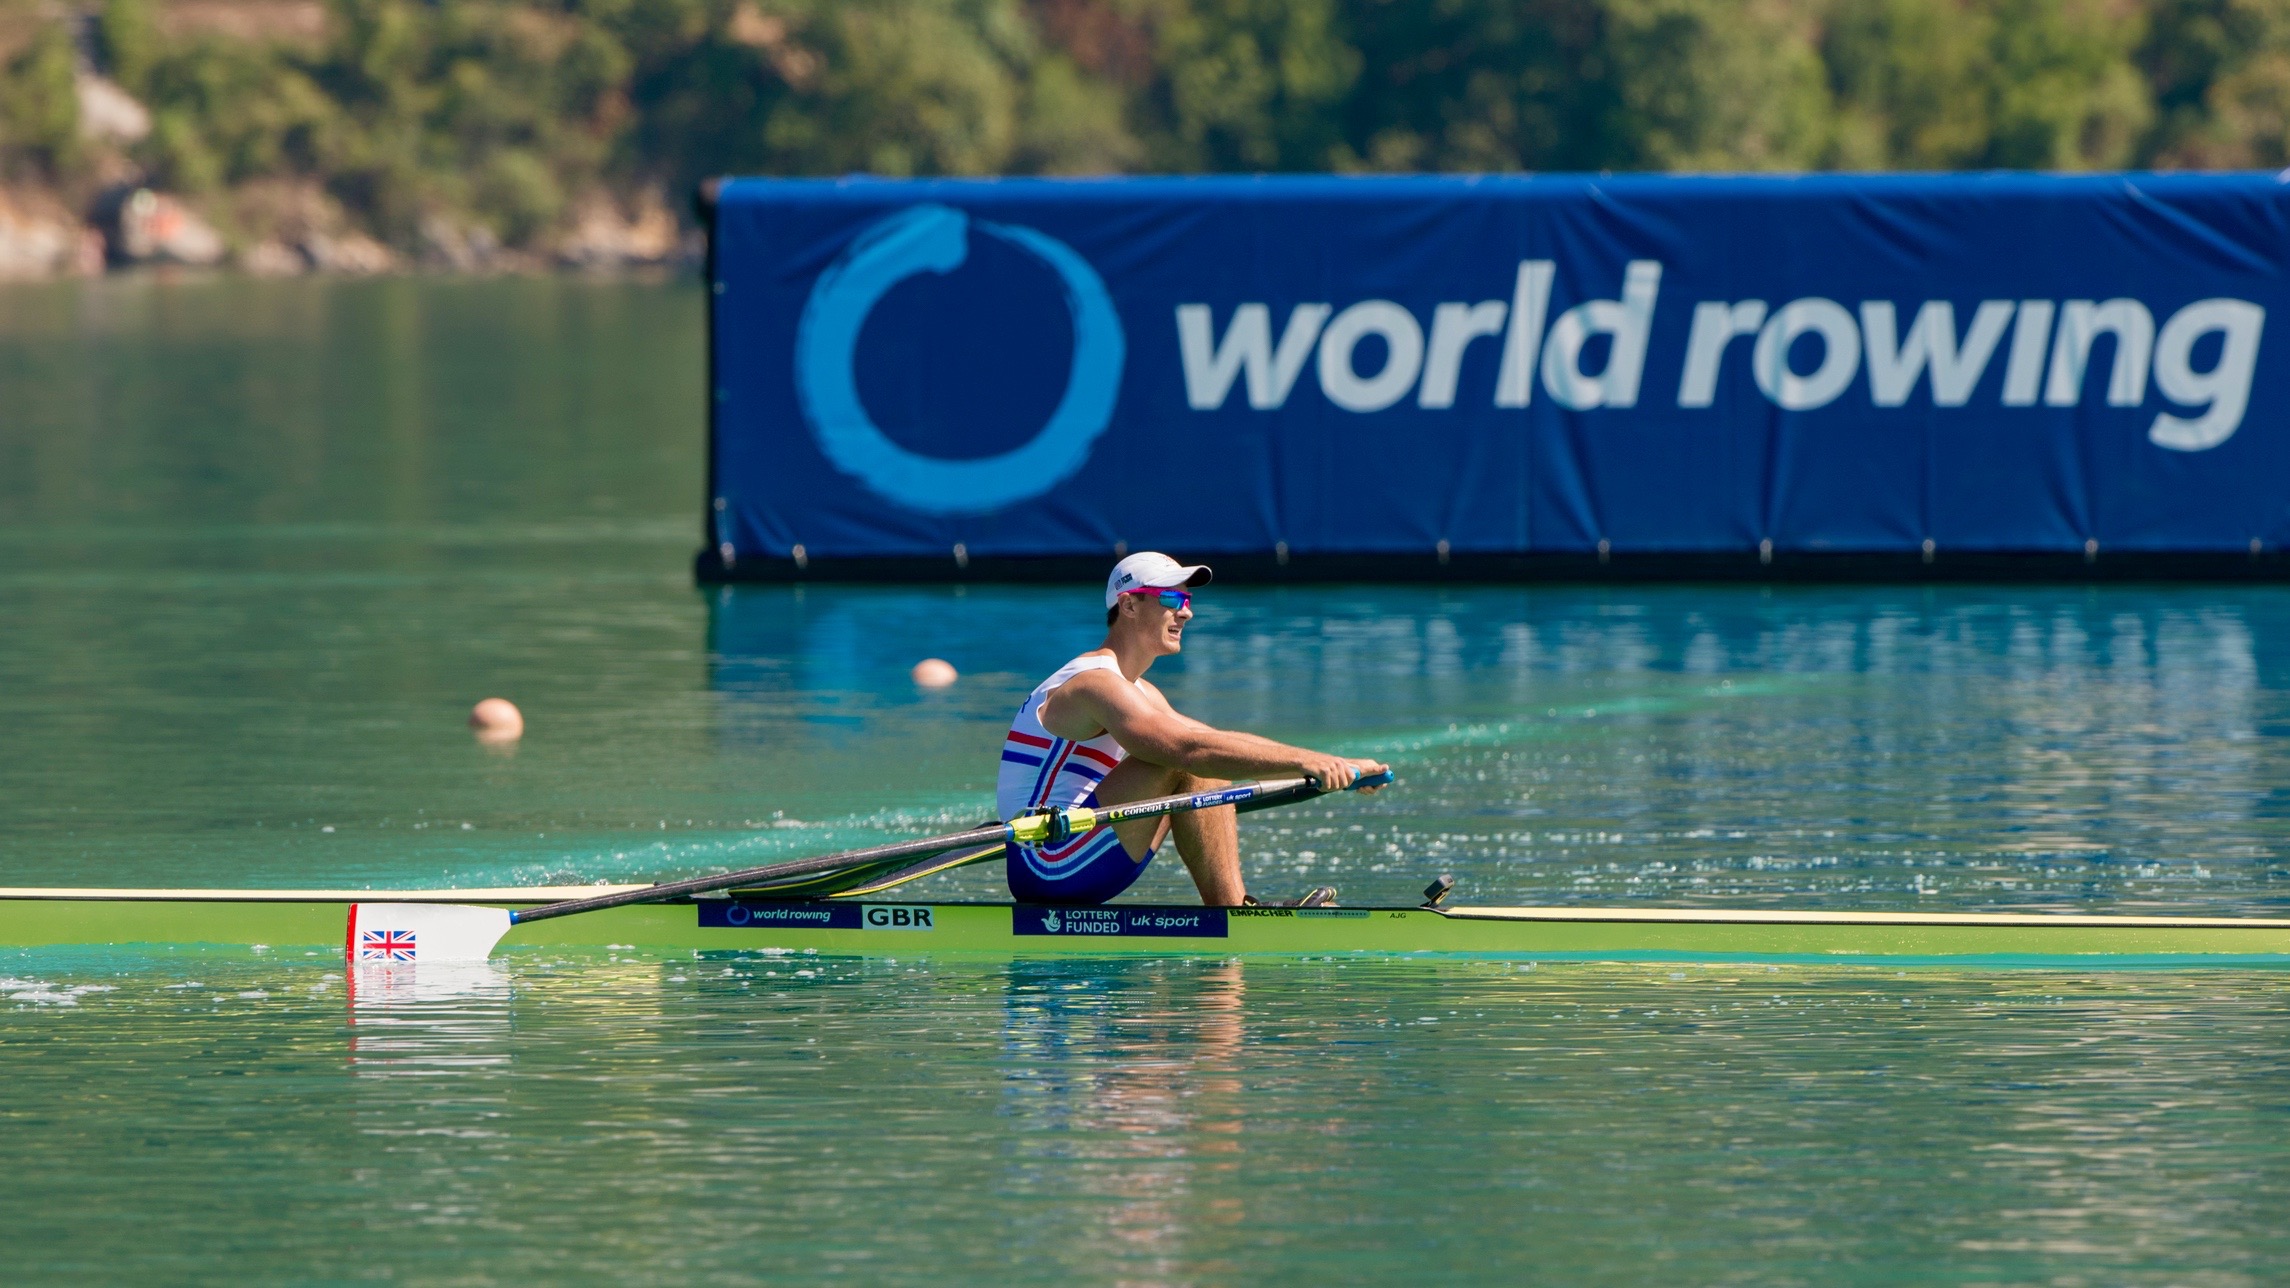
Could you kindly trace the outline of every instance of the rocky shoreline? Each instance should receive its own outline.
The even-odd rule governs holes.
[[[658,193],[644,193],[629,202],[598,195],[578,206],[566,228],[543,250],[507,248],[488,229],[435,217],[422,221],[417,250],[394,248],[357,229],[315,185],[256,186],[232,195],[237,206],[258,208],[260,219],[235,218],[234,224],[259,223],[267,234],[233,243],[196,203],[140,184],[124,183],[104,191],[84,211],[44,188],[0,188],[0,282],[95,275],[160,265],[230,270],[271,277],[323,274],[362,276],[411,271],[485,274],[693,267],[705,253],[702,233],[674,215]]]
[[[422,176],[419,208],[378,222],[371,193],[353,210],[342,194],[362,191],[357,174],[278,165],[191,165],[184,158],[272,150],[279,161],[326,129],[322,113],[270,138],[248,124],[311,109],[312,71],[334,24],[309,0],[109,0],[89,6],[27,16],[0,8],[0,281],[82,276],[163,264],[279,277],[305,274],[368,275],[405,271],[486,273],[674,267],[698,262],[701,233],[667,201],[660,183],[623,180],[620,191],[596,171],[562,186],[552,173],[541,186],[556,194],[505,238],[500,219],[443,197],[453,186],[438,175]],[[256,88],[233,119],[214,95],[251,75]]]
[[[682,197],[713,174],[1090,175],[1141,173],[2280,169],[2290,163],[2290,0],[1766,0],[1746,5],[1704,0],[1472,0],[1428,8],[1379,0],[990,0],[562,0],[0,0],[0,277],[35,277],[181,262],[257,273],[500,272],[677,264],[696,259],[700,237]]]

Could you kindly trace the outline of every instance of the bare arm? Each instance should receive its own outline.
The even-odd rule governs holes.
[[[1287,745],[1252,734],[1220,730],[1176,712],[1155,690],[1146,693],[1111,671],[1094,670],[1076,675],[1047,697],[1037,715],[1046,729],[1064,738],[1085,739],[1109,731],[1128,754],[1150,763],[1210,777],[1235,779],[1294,774],[1306,775],[1330,790],[1348,787],[1360,774],[1382,772],[1384,765]]]

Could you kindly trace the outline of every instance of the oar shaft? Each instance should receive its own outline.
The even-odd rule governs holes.
[[[688,879],[537,907],[512,914],[517,924],[630,904],[661,901],[691,894],[706,893],[764,881],[832,870],[891,859],[926,856],[965,846],[989,844],[1007,839],[1009,827],[999,823],[961,833],[785,862],[729,873]]]
[[[1213,808],[1228,805],[1274,803],[1269,798],[1306,794],[1319,795],[1317,786],[1310,779],[1296,778],[1245,783],[1207,792],[1161,798],[1107,807],[1073,808],[1066,811],[1072,832],[1168,813]]]
[[[920,858],[966,847],[1013,841],[1028,844],[1055,843],[1077,834],[1132,819],[1231,805],[1242,809],[1261,808],[1322,794],[1311,779],[1296,778],[1245,783],[1202,793],[1182,794],[1102,808],[1073,807],[1052,810],[952,834],[659,884],[626,891],[545,905],[511,914],[512,925],[632,904],[656,902],[900,858]],[[1391,780],[1388,771],[1373,780],[1363,779],[1352,786],[1374,786]]]

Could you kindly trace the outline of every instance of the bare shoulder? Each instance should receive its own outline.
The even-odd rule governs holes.
[[[1049,695],[1048,700],[1055,701],[1067,694],[1083,694],[1095,697],[1118,697],[1128,688],[1117,671],[1106,669],[1089,669],[1074,674]]]
[[[1094,669],[1071,676],[1045,697],[1037,713],[1037,719],[1051,732],[1063,737],[1086,739],[1104,731],[1108,716],[1119,707],[1124,697],[1118,673]]]

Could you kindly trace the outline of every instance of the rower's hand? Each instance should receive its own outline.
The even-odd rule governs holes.
[[[1314,753],[1299,760],[1298,768],[1302,774],[1310,778],[1324,791],[1347,790],[1359,777],[1386,772],[1386,766],[1374,761]],[[1379,790],[1380,786],[1361,789],[1364,795]]]
[[[1368,759],[1354,759],[1349,762],[1354,767],[1355,777],[1364,777],[1389,773],[1388,765]],[[1371,795],[1389,785],[1389,782],[1356,788],[1359,795]]]

